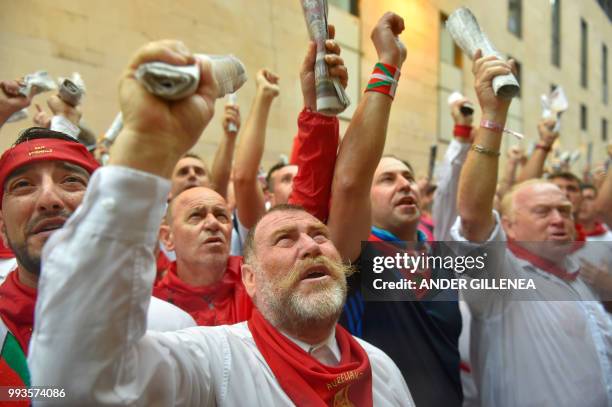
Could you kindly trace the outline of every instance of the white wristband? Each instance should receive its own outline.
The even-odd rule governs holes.
[[[56,115],[52,117],[51,122],[50,129],[56,131],[60,132],[77,139],[80,132],[79,127],[74,124],[69,120],[63,116]]]

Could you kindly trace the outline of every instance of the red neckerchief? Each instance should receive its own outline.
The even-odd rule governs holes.
[[[156,276],[155,280],[154,285],[158,284],[165,275],[170,267],[172,262],[168,258],[160,248],[157,258],[156,263]]]
[[[228,266],[221,280],[213,284],[200,287],[195,287],[187,284],[178,277],[176,270],[176,262],[171,263],[167,273],[155,286],[153,290],[153,295],[177,306],[191,315],[199,326],[213,326],[243,322],[250,317],[253,307],[252,302],[242,283],[240,270],[242,262],[242,257],[236,256],[230,256],[228,260]]]
[[[27,355],[29,343],[32,332],[35,306],[37,294],[37,290],[26,286],[19,281],[17,269],[15,269],[8,275],[6,279],[0,286],[0,315],[7,328],[15,337],[22,348],[23,352]]]
[[[425,279],[431,280],[432,276],[432,271],[429,268],[425,269],[421,269],[416,272],[411,272],[405,269],[396,269],[406,280],[416,281],[416,288],[409,291],[413,292],[417,300],[423,299],[427,294],[429,290],[426,288],[421,288],[421,281]],[[402,249],[393,242],[388,242],[371,233],[368,239],[369,242],[388,243],[388,246],[379,245],[376,248],[386,255],[392,257]],[[412,256],[417,256],[420,254],[413,250],[407,252]]]
[[[15,256],[11,249],[5,246],[2,239],[0,239],[0,259],[7,259],[14,258]]]
[[[327,406],[365,406],[369,407],[373,405],[372,386],[372,374],[368,355],[360,344],[343,328],[337,324],[335,334],[341,354],[340,364],[336,366],[329,366],[322,364],[286,337],[275,328],[260,314],[258,310],[254,309],[248,325],[256,344],[279,383],[281,387],[296,406],[320,407]]]
[[[598,236],[602,235],[608,232],[607,231],[607,230],[601,222],[595,222],[595,224],[594,228],[589,231],[586,230],[583,225],[580,225],[580,226],[584,232],[587,237]]]
[[[552,262],[529,251],[523,247],[510,240],[507,243],[507,247],[516,257],[527,261],[538,268],[544,271],[554,275],[559,278],[566,281],[575,281],[578,275],[578,272],[572,273],[567,272],[564,268]]]

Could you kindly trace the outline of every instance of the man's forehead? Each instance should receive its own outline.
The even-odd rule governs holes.
[[[549,180],[555,185],[559,186],[576,185],[574,186],[579,187],[579,182],[573,179],[568,179],[561,177],[556,177]]]
[[[549,183],[541,183],[530,185],[516,191],[515,202],[519,204],[524,204],[530,207],[541,205],[559,205],[570,204],[570,203],[566,196],[556,185]]]
[[[199,159],[192,157],[184,157],[177,162],[175,169],[178,170],[185,167],[192,166],[203,168],[205,168],[204,163]]]
[[[281,230],[292,228],[304,229],[319,228],[326,228],[326,226],[316,218],[305,211],[299,210],[278,210],[264,216],[259,223],[256,230],[255,238],[267,236]]]
[[[279,169],[272,174],[273,177],[281,177],[285,174],[290,173],[296,174],[298,170],[298,166],[296,165],[287,165]]]
[[[41,172],[46,169],[63,170],[68,172],[72,172],[77,173],[84,175],[89,176],[88,171],[81,167],[75,164],[68,162],[60,160],[56,160],[50,161],[47,160],[35,162],[21,166],[13,171],[7,178],[8,180],[20,175]]]
[[[175,206],[180,207],[211,206],[220,205],[227,209],[227,204],[224,198],[214,190],[204,187],[195,187],[184,190],[175,199]]]
[[[379,162],[376,171],[377,174],[391,172],[397,172],[402,173],[407,172],[411,174],[413,173],[408,166],[400,160],[396,158],[392,157],[383,157]]]

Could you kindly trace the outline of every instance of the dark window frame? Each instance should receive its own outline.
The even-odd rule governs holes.
[[[588,25],[586,21],[581,17],[580,24],[580,83],[582,87],[586,89],[588,86]]]
[[[515,35],[517,38],[522,39],[522,15],[523,13],[522,0],[508,0],[508,18],[507,25],[508,31]],[[513,27],[513,17],[515,20],[516,27]]]
[[[551,63],[555,66],[561,68],[561,33],[562,35],[561,26],[561,0],[553,0],[551,17],[552,21],[551,38],[552,43],[551,52]]]

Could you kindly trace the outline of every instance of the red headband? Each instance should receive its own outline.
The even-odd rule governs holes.
[[[25,165],[45,161],[63,161],[71,163],[83,168],[90,174],[100,166],[91,153],[89,153],[85,146],[78,142],[73,142],[60,139],[48,138],[39,138],[21,143],[5,151],[0,158],[0,206],[1,208],[4,191],[4,184],[13,171]]]

